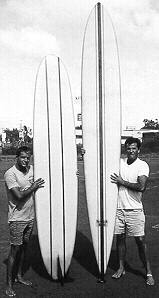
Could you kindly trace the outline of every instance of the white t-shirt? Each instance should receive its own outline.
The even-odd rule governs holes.
[[[19,187],[21,189],[19,190],[24,190],[28,189],[31,185],[33,181],[33,168],[31,164],[29,170],[27,174],[25,174],[18,170],[15,165],[9,169],[5,174],[4,177],[6,185],[8,200],[9,207],[8,218],[8,222],[13,221],[29,221],[33,219],[34,219],[34,208],[33,195],[31,194],[21,201],[16,199],[11,191],[11,189],[15,187]]]
[[[121,159],[120,166],[120,174],[123,180],[124,180],[131,183],[135,183],[139,182],[137,180],[139,176],[149,176],[149,168],[148,164],[144,161],[143,161],[138,158],[131,164],[129,166],[127,163],[127,158],[123,159]],[[119,186],[118,203],[118,209],[142,209],[143,207],[141,199],[142,199],[142,192],[137,191],[129,189],[123,186]]]

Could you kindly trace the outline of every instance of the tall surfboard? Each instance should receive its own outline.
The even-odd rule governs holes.
[[[110,179],[110,175],[114,173],[119,173],[121,126],[120,74],[118,50],[116,36],[111,20],[104,10],[103,6],[98,2],[89,16],[85,31],[82,56],[82,72],[81,76],[82,84],[82,116],[83,138],[83,146],[85,150],[84,161],[86,188],[87,204],[93,243],[101,280],[104,280],[104,275],[106,271],[111,250],[114,228],[117,203],[117,196],[118,190],[116,185],[111,183]]]
[[[63,278],[66,274],[70,264],[73,252],[76,232],[77,210],[77,157],[75,139],[75,130],[72,99],[70,85],[67,72],[63,64],[59,58],[55,56],[49,55],[43,59],[38,70],[35,89],[34,112],[34,142],[33,146],[34,156],[34,179],[41,177],[45,180],[45,186],[37,191],[35,201],[38,234],[41,252],[46,269],[53,279],[58,279],[59,271]]]

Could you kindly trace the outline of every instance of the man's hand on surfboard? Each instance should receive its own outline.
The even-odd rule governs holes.
[[[123,185],[123,181],[124,182],[121,176],[116,174],[115,172],[114,175],[113,173],[110,177],[111,179],[111,182],[116,184],[119,185]]]
[[[45,181],[41,178],[40,178],[36,180],[35,180],[32,185],[33,192],[34,191],[35,191],[40,188],[43,188],[44,186]]]
[[[83,156],[85,153],[86,152],[84,148],[81,148],[81,155]]]
[[[76,172],[77,179],[78,177],[79,179],[80,174],[78,169]]]

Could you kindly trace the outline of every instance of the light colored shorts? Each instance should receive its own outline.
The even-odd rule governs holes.
[[[125,209],[118,209],[116,215],[115,231],[113,232],[116,234],[127,234],[128,236],[132,236],[136,237],[140,236],[144,236],[145,232],[145,217],[144,213],[142,209],[129,210]]]
[[[33,220],[26,222],[14,221],[9,223],[10,233],[10,244],[15,245],[21,245],[28,242],[32,233],[34,222],[34,220]]]

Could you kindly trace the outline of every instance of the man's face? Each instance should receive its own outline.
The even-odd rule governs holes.
[[[17,163],[20,168],[27,168],[28,164],[29,164],[31,155],[30,152],[21,152],[19,157],[17,159]]]
[[[126,149],[126,151],[128,160],[133,162],[134,161],[137,159],[139,152],[139,150],[137,146],[137,143],[133,143],[129,145],[130,144],[127,144]]]

